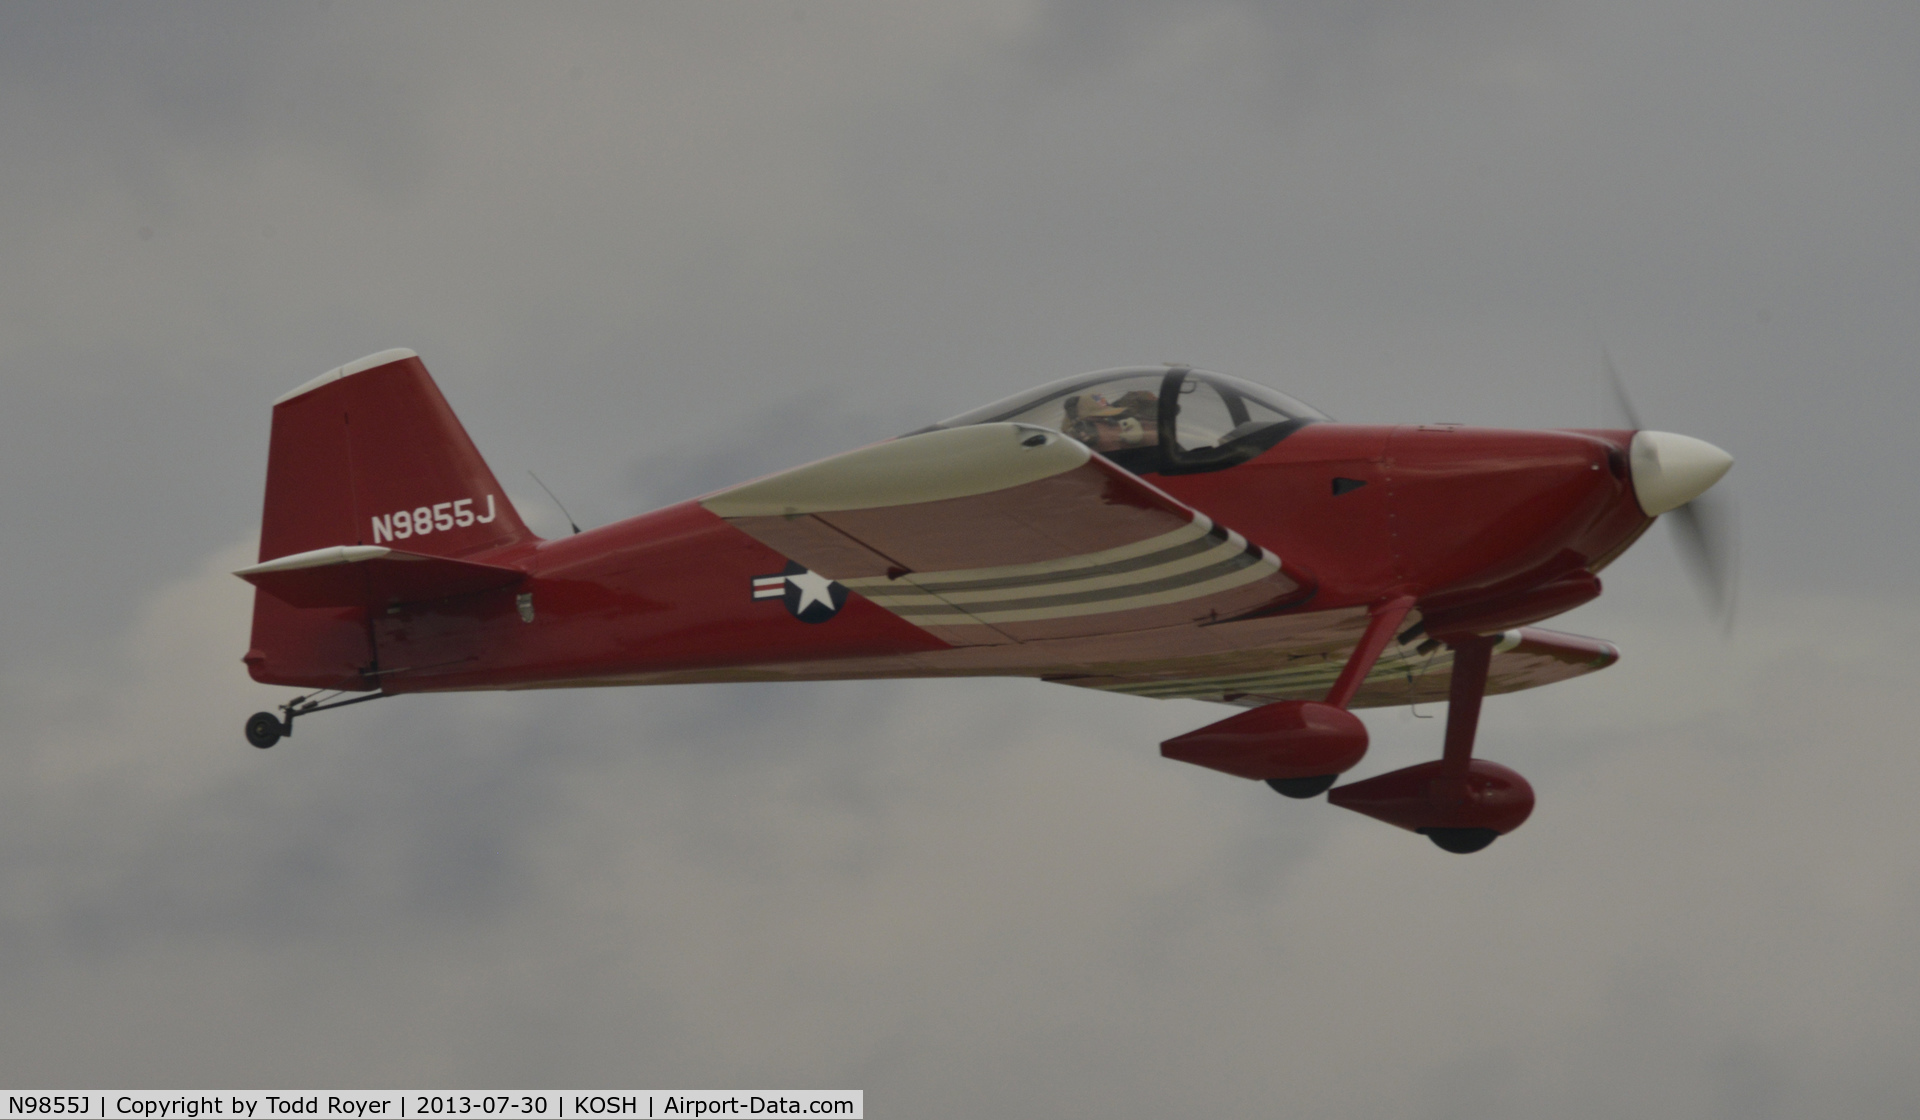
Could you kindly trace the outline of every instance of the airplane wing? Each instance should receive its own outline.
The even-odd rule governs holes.
[[[1276,666],[1272,653],[1215,661],[1203,669],[1177,668],[1151,674],[1066,676],[1047,678],[1057,683],[1150,697],[1200,699],[1253,707],[1284,700],[1320,700],[1326,695],[1344,664],[1346,648],[1333,652],[1296,655]],[[1610,666],[1620,657],[1616,646],[1601,640],[1528,626],[1507,633],[1495,648],[1486,689],[1487,694],[1513,692],[1565,680]],[[1396,706],[1417,703],[1444,703],[1448,698],[1453,659],[1450,649],[1437,645],[1422,653],[1418,643],[1389,646],[1349,706],[1356,708]]]
[[[1050,428],[1000,422],[928,432],[858,450],[710,495],[701,504],[760,542],[955,645],[985,645],[1124,632],[1221,620],[1269,610],[1302,597],[1310,588],[1275,556]]]

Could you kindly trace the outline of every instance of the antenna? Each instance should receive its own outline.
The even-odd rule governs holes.
[[[577,535],[581,532],[580,528],[554,493],[545,483],[538,479],[537,475],[529,469],[528,474],[560,509],[572,529],[573,534]]]

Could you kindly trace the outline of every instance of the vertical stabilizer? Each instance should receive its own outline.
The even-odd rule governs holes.
[[[453,558],[469,557],[535,541],[414,351],[395,348],[332,370],[282,396],[274,404],[259,558],[263,562],[336,545],[379,545],[410,553]],[[301,608],[257,591],[252,646],[246,659],[255,680],[299,686],[366,689],[376,686],[361,674],[374,661],[365,609]]]
[[[386,545],[428,555],[463,557],[534,539],[415,353],[400,348],[376,354],[318,377],[280,398],[274,405],[260,555],[262,561],[336,545]]]

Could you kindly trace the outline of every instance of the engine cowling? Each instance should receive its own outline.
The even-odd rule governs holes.
[[[1344,709],[1313,701],[1284,701],[1253,709],[1161,743],[1163,756],[1256,780],[1281,780],[1337,775],[1355,766],[1367,752],[1368,732],[1360,719]]]
[[[1431,836],[1438,845],[1451,851],[1472,851],[1519,827],[1533,811],[1536,797],[1529,783],[1515,771],[1495,763],[1473,758],[1463,765],[1439,759],[1333,789],[1328,793],[1329,802],[1396,826]]]

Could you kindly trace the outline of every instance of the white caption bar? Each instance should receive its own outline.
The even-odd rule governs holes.
[[[513,1120],[582,1120],[602,1118],[821,1117],[864,1119],[863,1090],[515,1091],[168,1091],[66,1091],[6,1092],[0,1120],[62,1118],[165,1120],[251,1120],[351,1118],[358,1120],[432,1120],[436,1118],[509,1118]]]

